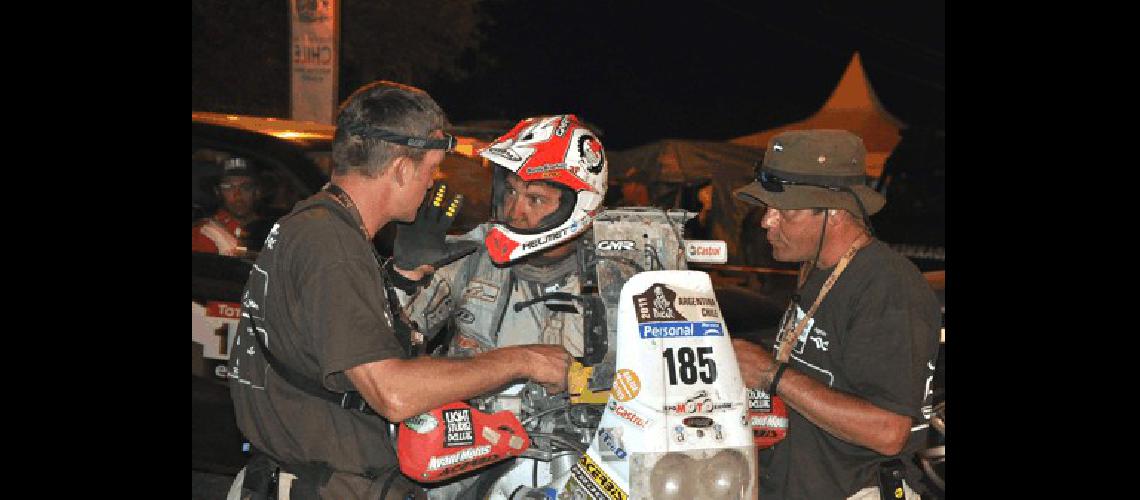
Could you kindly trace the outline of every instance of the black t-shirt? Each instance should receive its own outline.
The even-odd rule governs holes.
[[[337,471],[360,474],[397,463],[384,418],[338,407],[295,388],[270,369],[252,332],[264,328],[268,347],[277,359],[298,373],[336,392],[356,390],[343,371],[361,364],[406,355],[401,343],[395,335],[378,262],[360,229],[358,212],[342,207],[322,192],[299,204],[272,229],[250,275],[242,301],[242,315],[230,362],[230,385],[238,426],[251,444],[284,463],[324,462]],[[302,210],[318,202],[321,206]]]
[[[913,426],[928,422],[922,409],[931,403],[929,385],[933,376],[941,322],[939,301],[915,265],[877,240],[859,251],[822,301],[814,317],[795,344],[789,361],[794,369],[836,390],[855,395],[881,408],[913,418]],[[878,464],[889,459],[868,448],[842,441],[823,430],[789,407],[788,435],[781,443],[760,453],[759,497],[791,499],[843,499],[863,488],[877,484]],[[798,304],[794,307],[797,321],[810,308],[832,269],[814,269],[805,283]],[[911,463],[924,441],[925,431],[913,431],[899,456],[908,466],[908,484],[915,485],[922,473]]]

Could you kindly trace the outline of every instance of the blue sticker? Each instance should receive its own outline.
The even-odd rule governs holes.
[[[724,336],[723,329],[719,322],[659,322],[655,323],[644,323],[639,325],[639,333],[641,338],[665,338],[711,336]]]

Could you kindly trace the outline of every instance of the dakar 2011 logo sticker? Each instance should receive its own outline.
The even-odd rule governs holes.
[[[678,312],[675,305],[677,293],[664,284],[656,283],[643,293],[634,295],[633,298],[639,323],[651,321],[667,321],[686,320],[686,318]]]

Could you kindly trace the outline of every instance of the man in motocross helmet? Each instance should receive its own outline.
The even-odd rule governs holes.
[[[597,137],[572,114],[526,118],[480,153],[493,167],[492,219],[457,239],[485,242],[476,252],[435,270],[419,254],[416,235],[405,226],[398,227],[393,270],[408,281],[397,279],[398,297],[409,322],[429,339],[451,324],[452,336],[446,346],[448,356],[468,356],[506,346],[537,343],[562,345],[572,356],[583,356],[584,349],[581,312],[569,298],[580,293],[580,264],[576,256],[577,240],[591,225],[600,210],[606,190],[608,166],[605,150]],[[472,490],[473,479],[431,491],[432,498],[454,498],[460,489]]]
[[[578,294],[579,265],[576,258],[576,239],[588,229],[601,208],[606,189],[608,165],[604,149],[594,133],[582,125],[575,114],[527,118],[479,153],[493,164],[492,221],[476,228],[460,238],[485,242],[485,247],[436,271],[418,261],[417,249],[407,244],[403,225],[397,235],[394,268],[400,275],[419,286],[405,286],[404,305],[409,318],[427,338],[433,336],[452,320],[457,329],[448,347],[448,354],[468,355],[508,345],[537,342],[563,345],[574,357],[583,355],[581,322],[575,313],[542,305],[564,299],[565,295],[550,295],[556,292]]]

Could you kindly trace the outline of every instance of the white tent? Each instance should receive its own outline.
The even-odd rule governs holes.
[[[862,138],[867,149],[867,174],[872,177],[877,177],[881,174],[885,160],[900,140],[899,130],[906,128],[905,124],[884,109],[866,78],[858,52],[856,52],[836,87],[824,105],[812,116],[805,120],[732,139],[729,143],[761,148],[766,148],[771,137],[788,130],[821,129],[841,129],[851,131]]]

